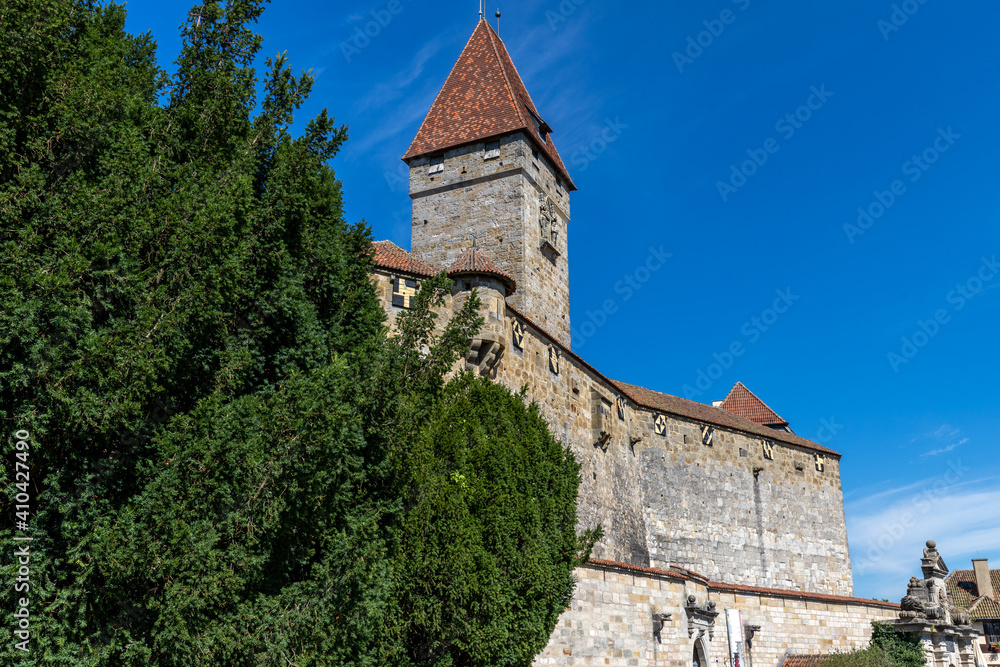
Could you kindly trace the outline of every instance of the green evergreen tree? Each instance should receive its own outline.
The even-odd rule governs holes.
[[[31,431],[31,654],[0,646],[0,660],[11,665],[405,665],[418,658],[445,664],[527,664],[546,639],[571,592],[570,570],[592,542],[573,533],[578,474],[571,456],[552,439],[538,413],[500,387],[466,377],[444,383],[481,321],[475,296],[443,327],[435,316],[452,284],[443,276],[428,280],[390,337],[370,277],[372,249],[367,225],[344,222],[340,185],[328,164],[348,136],[324,111],[293,136],[290,122],[313,84],[307,72],[294,77],[282,55],[269,61],[258,113],[253,59],[261,44],[253,29],[264,0],[205,1],[190,11],[174,77],[157,67],[152,36],[126,34],[124,6],[82,0],[13,0],[0,6],[0,420],[6,430],[0,448],[9,480],[15,465],[14,430]],[[443,420],[457,401],[494,435],[449,439]],[[460,591],[440,584],[442,548],[461,565],[448,571],[473,576]],[[467,479],[462,491],[495,502],[489,512],[449,496],[451,485]],[[0,580],[13,582],[16,565],[7,549],[0,557]],[[434,522],[433,539],[423,542],[416,528]],[[4,516],[12,516],[12,488],[0,504]],[[0,540],[15,532],[3,523]]]
[[[560,614],[570,604],[573,588],[572,569],[586,559],[601,530],[593,530],[578,538],[575,529],[580,466],[570,451],[554,439],[536,403],[525,409],[524,396],[466,372],[450,382],[409,456],[402,544],[396,568],[400,574],[399,616],[404,664],[444,666],[530,665],[535,655],[544,648]]]
[[[313,83],[310,75],[293,76],[281,56],[270,63],[259,114],[253,116],[256,78],[251,64],[261,39],[250,30],[264,3],[254,1],[206,2],[191,11],[176,76],[171,80],[156,66],[153,37],[124,33],[124,7],[76,0],[16,0],[0,8],[0,163],[0,418],[8,435],[22,428],[31,432],[32,558],[32,657],[2,646],[4,664],[37,664],[40,658],[63,664],[227,664],[220,638],[206,639],[242,604],[278,605],[306,582],[318,549],[349,549],[352,559],[385,549],[367,532],[381,520],[378,501],[351,493],[377,472],[381,453],[367,447],[354,418],[332,425],[350,409],[333,404],[355,391],[342,368],[378,345],[384,317],[368,278],[371,249],[368,228],[343,221],[340,185],[327,165],[347,136],[324,111],[293,137],[288,124]],[[284,442],[277,414],[284,409],[306,410],[307,395],[330,409],[329,421]],[[331,576],[345,587],[381,595],[350,560]],[[291,464],[319,446],[314,467],[334,456],[340,463],[324,470]],[[13,471],[13,442],[3,439],[4,467]],[[302,517],[276,529],[271,522],[285,519],[310,501]],[[2,578],[13,582],[14,563],[4,550]],[[276,638],[260,636],[260,644],[286,641],[279,626],[271,626]],[[259,473],[293,469],[296,476],[277,479]],[[316,513],[338,506],[325,526]],[[241,426],[230,415],[260,415]],[[310,534],[293,540],[310,520]],[[351,597],[337,588],[328,597]],[[280,617],[294,626],[294,612]],[[239,510],[249,518],[237,527]]]

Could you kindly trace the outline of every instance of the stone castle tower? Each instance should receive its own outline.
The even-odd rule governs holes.
[[[795,434],[787,422],[739,382],[722,402],[703,404],[610,378],[571,351],[567,243],[572,181],[501,40],[485,21],[480,20],[403,158],[408,165],[413,212],[410,252],[389,241],[375,241],[372,278],[390,324],[410,307],[423,281],[444,271],[455,283],[441,308],[442,322],[460,308],[474,288],[480,296],[484,326],[469,342],[464,367],[516,390],[524,387],[557,437],[582,466],[576,517],[580,530],[600,525],[605,529],[587,564],[577,569],[577,589],[547,647],[534,659],[535,666],[584,664],[699,666],[729,661],[733,647],[744,646],[755,667],[778,667],[788,655],[849,650],[869,641],[872,620],[892,619],[900,612],[897,604],[854,598],[840,475],[840,453]]]
[[[509,300],[512,305],[553,334],[565,347],[570,345],[570,324],[568,267],[568,226],[570,218],[570,192],[576,189],[552,141],[551,129],[539,114],[500,39],[485,20],[480,20],[403,158],[410,168],[409,191],[412,202],[412,255],[435,266],[450,267],[472,245],[476,245],[520,286]]]

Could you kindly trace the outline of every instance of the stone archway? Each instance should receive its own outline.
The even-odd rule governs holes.
[[[700,638],[695,641],[693,649],[692,667],[708,667],[708,660],[703,638]]]

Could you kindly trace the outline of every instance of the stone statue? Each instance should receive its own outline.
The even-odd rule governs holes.
[[[541,193],[539,195],[539,210],[540,240],[542,246],[548,245],[553,250],[558,251],[559,231],[558,227],[559,223],[554,203],[552,199]]]
[[[955,606],[949,596],[943,578],[950,572],[936,549],[936,545],[932,539],[923,551],[921,567],[926,579],[922,580],[912,576],[907,587],[907,592],[900,602],[900,619],[931,622],[942,625],[969,625],[971,618],[967,611]]]

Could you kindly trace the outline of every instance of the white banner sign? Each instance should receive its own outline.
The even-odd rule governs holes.
[[[745,648],[740,611],[736,609],[725,609],[725,615],[729,640],[730,660],[730,667],[747,667],[747,663],[745,657]]]

